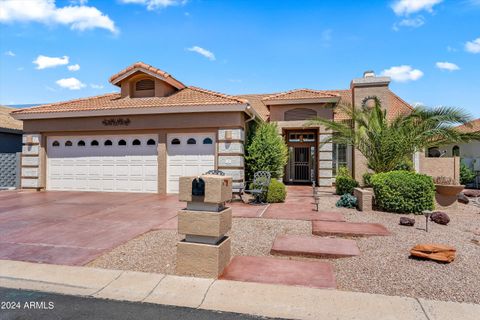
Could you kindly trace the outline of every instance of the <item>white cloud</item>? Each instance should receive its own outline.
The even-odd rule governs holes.
[[[414,81],[419,79],[423,76],[423,72],[421,70],[417,69],[413,69],[411,66],[407,65],[402,65],[400,66],[394,66],[388,69],[383,70],[382,75],[391,77],[392,81],[403,82]]]
[[[397,0],[392,4],[392,8],[396,15],[402,16],[403,15],[407,15],[418,12],[423,11],[433,12],[433,7],[438,4],[444,0]]]
[[[17,55],[13,52],[9,50],[10,51],[6,51],[5,54],[5,55],[13,57]]]
[[[461,69],[456,64],[448,62],[437,62],[436,65],[436,67],[443,70],[454,71]]]
[[[67,65],[69,62],[69,58],[68,56],[58,57],[50,57],[42,55],[39,55],[32,63],[36,64],[37,65],[36,69],[43,69],[55,67],[62,65]]]
[[[56,81],[56,84],[61,87],[64,88],[66,88],[70,90],[78,90],[85,87],[86,85],[79,80],[73,77],[69,78],[64,78]]]
[[[57,24],[68,25],[71,29],[83,31],[88,29],[101,28],[106,29],[114,33],[117,32],[114,22],[106,15],[93,6],[85,6],[83,1],[77,2],[81,5],[73,5],[61,7],[57,7],[54,0],[5,0],[0,3],[0,22],[7,23],[18,21],[21,22],[37,22],[45,24]]]
[[[80,65],[78,64],[75,64],[67,66],[67,69],[70,71],[78,71],[80,69]]]
[[[199,54],[212,61],[213,61],[216,59],[214,54],[210,51],[206,49],[202,48],[198,46],[194,46],[192,47],[187,49],[188,51],[195,52]]]
[[[103,85],[99,84],[90,84],[90,87],[94,89],[103,89],[104,87]]]
[[[147,7],[147,10],[153,10],[165,8],[171,6],[185,5],[188,1],[186,0],[119,0],[123,3],[128,4],[138,4],[143,5]]]
[[[419,27],[423,26],[425,23],[425,19],[421,16],[417,16],[419,17],[412,18],[408,18],[404,19],[399,22],[394,24],[393,29],[396,31],[398,31],[400,27],[418,28]]]
[[[475,54],[480,53],[480,37],[474,40],[470,41],[468,41],[465,45],[465,50],[468,52],[473,53]]]

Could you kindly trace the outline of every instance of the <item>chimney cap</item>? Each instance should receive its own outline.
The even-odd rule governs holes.
[[[372,70],[368,70],[363,73],[363,78],[367,78],[376,77],[375,72]]]

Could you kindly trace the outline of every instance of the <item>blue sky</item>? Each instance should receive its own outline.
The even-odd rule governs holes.
[[[363,71],[370,69],[392,76],[391,89],[410,103],[421,103],[431,106],[443,105],[464,107],[476,117],[480,117],[480,0],[318,1],[223,1],[191,0],[187,1],[165,0],[60,1],[44,0],[0,0],[0,104],[45,103],[101,94],[117,90],[107,82],[110,76],[136,61],[143,61],[170,73],[184,83],[231,94],[277,92],[296,88],[333,89],[348,88],[351,79],[362,75]]]

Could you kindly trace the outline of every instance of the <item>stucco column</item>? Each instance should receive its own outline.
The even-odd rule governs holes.
[[[42,135],[38,133],[32,133],[28,134],[24,134],[22,139],[23,145],[22,149],[21,172],[21,188],[26,189],[39,189],[45,187],[46,176],[45,167],[46,167],[45,160],[46,155],[44,146],[46,141],[43,141]]]
[[[227,176],[231,176],[233,180],[233,192],[238,192],[239,188],[243,186],[245,177],[244,152],[244,148],[245,136],[244,129],[240,128],[228,129],[221,128],[218,130],[217,153],[217,169],[223,171]]]
[[[333,168],[333,145],[331,141],[327,142],[332,136],[331,131],[320,130],[318,138],[318,182],[319,186],[328,187],[332,186]]]

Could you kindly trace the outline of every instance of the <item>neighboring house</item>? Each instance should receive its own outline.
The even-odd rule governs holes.
[[[21,152],[22,148],[22,121],[16,120],[11,117],[10,113],[16,109],[10,107],[0,106],[0,153],[10,153]]]
[[[185,85],[167,73],[144,63],[135,63],[110,78],[110,82],[120,88],[121,92],[39,106],[14,112],[14,118],[23,120],[25,129],[22,181],[23,188],[45,188],[49,190],[75,190],[174,193],[178,192],[178,178],[183,175],[198,175],[212,169],[218,169],[233,177],[234,187],[244,182],[244,140],[250,122],[275,121],[291,152],[284,179],[288,183],[311,183],[312,179],[319,185],[330,186],[337,168],[342,165],[349,165],[358,181],[366,170],[365,160],[362,155],[345,146],[322,143],[332,134],[320,126],[306,128],[305,123],[314,116],[342,121],[349,120],[338,109],[339,104],[350,104],[358,107],[367,106],[377,96],[391,119],[398,114],[411,112],[412,107],[390,91],[388,77],[377,77],[370,71],[362,78],[352,80],[349,90],[318,90],[302,89],[279,93],[232,96]]]
[[[476,171],[480,171],[480,141],[472,141],[467,143],[444,146],[438,148],[438,151],[446,156],[459,156],[465,164]],[[467,125],[461,125],[457,127],[458,130],[464,132],[480,132],[480,119],[476,119]]]

